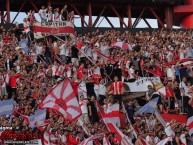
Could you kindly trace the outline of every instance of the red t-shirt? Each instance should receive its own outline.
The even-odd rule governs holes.
[[[78,42],[77,44],[77,48],[80,49],[81,49],[82,45],[82,43]]]
[[[168,86],[166,88],[166,98],[174,97],[174,93],[172,87]]]
[[[17,84],[16,79],[17,81],[17,77],[18,79],[21,75],[22,77],[22,74],[18,74],[10,76],[9,83],[10,87],[12,88],[16,88]]]
[[[78,79],[82,79],[83,77],[83,67],[80,66],[78,69],[78,71],[77,75]]]
[[[123,94],[123,89],[122,91],[123,85],[124,84],[120,81],[116,82],[113,82],[110,87],[110,89],[113,93],[113,95],[119,95]]]

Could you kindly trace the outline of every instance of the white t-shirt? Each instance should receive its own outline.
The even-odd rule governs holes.
[[[88,113],[87,102],[86,100],[82,100],[84,101],[80,101],[79,103],[81,110],[83,114],[87,114]]]
[[[93,59],[96,60],[97,60],[98,55],[94,50],[93,52]]]
[[[108,46],[101,46],[100,49],[102,54],[107,55],[105,56],[109,56],[110,55],[109,48]]]
[[[47,13],[46,15],[47,9],[42,10],[44,9],[40,9],[39,12],[40,17],[43,19],[47,19]]]
[[[174,79],[175,76],[173,75],[175,74],[173,69],[172,68],[168,68],[166,72],[167,73],[167,77]]]
[[[156,120],[152,119],[154,120],[151,120],[147,119],[146,122],[149,128],[153,128],[156,123]]]
[[[24,22],[23,27],[24,25],[24,30],[26,33],[30,32],[30,22],[28,21],[26,22]]]
[[[70,56],[71,52],[71,48],[69,47],[65,47],[66,51],[65,49],[65,56]]]
[[[60,75],[61,77],[66,76],[66,74],[65,67],[61,65],[60,64],[59,69]]]
[[[185,145],[187,145],[187,143],[186,139],[185,134],[181,134],[180,138],[181,142]]]
[[[57,75],[59,75],[59,70],[58,66],[54,65],[52,67],[52,76]]]
[[[64,135],[59,135],[61,134],[58,135],[62,143],[65,144],[67,141],[67,137]]]
[[[53,15],[52,11],[48,11],[48,21],[53,21]]]
[[[85,50],[84,50],[86,55],[92,58],[93,54],[92,55],[92,50],[89,48],[85,48]]]
[[[179,53],[180,59],[184,59],[185,58],[185,54],[183,49],[182,51],[180,48]]]
[[[60,51],[60,55],[65,55],[66,53],[66,46],[67,45],[63,44],[59,47]]]
[[[50,145],[55,145],[57,141],[57,136],[53,134],[51,134],[50,137]]]
[[[80,50],[83,52],[85,52],[85,50],[86,46],[82,46]],[[79,56],[81,57],[79,58],[85,57],[81,52]]]
[[[101,75],[100,68],[98,67],[94,69],[94,74],[96,74]]]
[[[32,52],[31,54],[32,60],[33,58],[34,63],[37,63],[37,57],[36,53]]]
[[[170,126],[169,124],[169,126],[164,129],[166,130],[164,130],[166,134],[168,137],[171,136],[175,136],[175,133]]]
[[[150,143],[153,143],[153,139],[148,135],[148,136],[146,136],[146,145],[152,145]],[[149,142],[151,142],[149,143]]]
[[[188,89],[185,83],[183,82],[182,81],[179,85],[179,88],[184,90],[186,96],[187,94],[188,96]],[[181,93],[181,95],[182,95],[182,94]]]
[[[4,43],[4,41],[2,39],[0,42],[0,47],[3,47]]]
[[[59,21],[60,16],[59,12],[55,11],[54,14],[54,21],[57,22]]]
[[[154,143],[156,144],[161,141],[159,137],[158,139],[157,135],[154,139]]]
[[[41,55],[43,51],[43,47],[41,46],[36,46],[36,55]]]
[[[98,93],[100,95],[106,95],[106,88],[103,84],[99,84]]]
[[[134,72],[134,70],[135,69],[131,68],[129,70],[130,79],[134,78],[134,74],[133,76]]]

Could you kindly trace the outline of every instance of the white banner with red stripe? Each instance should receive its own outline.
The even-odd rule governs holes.
[[[42,38],[40,37],[44,37],[41,35],[51,35],[49,34],[56,35],[66,35],[64,34],[74,35],[75,30],[74,29],[74,24],[72,22],[68,21],[61,21],[59,22],[37,22],[34,24],[34,28],[33,33],[34,31],[34,37],[37,39]]]

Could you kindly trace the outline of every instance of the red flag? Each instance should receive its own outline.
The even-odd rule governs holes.
[[[47,97],[42,100],[40,107],[43,108],[48,108],[53,109],[57,111],[62,114],[66,121],[73,121],[77,119],[81,114],[81,110],[78,102],[76,97],[74,93],[71,85],[68,79],[65,79],[65,80],[52,89],[47,96]]]
[[[153,74],[159,77],[163,77],[164,75],[164,73],[158,65],[157,67],[156,65],[155,70],[149,68],[145,68],[145,70],[152,74]]]

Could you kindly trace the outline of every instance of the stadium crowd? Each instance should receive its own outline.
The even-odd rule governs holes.
[[[179,64],[179,60],[187,58],[193,58],[193,32],[190,30],[174,31],[157,30],[150,33],[141,31],[133,34],[128,31],[122,32],[113,30],[88,32],[83,35],[77,33],[75,40],[67,35],[62,41],[51,36],[46,36],[42,39],[37,40],[29,38],[30,36],[17,25],[10,30],[6,30],[1,25],[0,32],[0,86],[1,84],[0,100],[3,101],[12,98],[14,99],[14,113],[11,115],[4,115],[0,116],[0,126],[4,127],[6,126],[11,127],[14,132],[22,132],[27,133],[32,132],[38,135],[33,137],[42,139],[44,143],[48,142],[52,145],[77,145],[86,138],[95,134],[106,134],[110,144],[115,145],[121,144],[117,138],[117,134],[113,132],[109,132],[102,119],[96,102],[98,101],[105,111],[106,104],[111,104],[120,103],[120,108],[122,112],[127,114],[129,121],[125,127],[120,127],[120,129],[133,144],[140,145],[146,144],[153,145],[157,143],[168,136],[172,136],[174,140],[167,143],[174,145],[193,145],[193,139],[189,133],[189,128],[185,125],[173,120],[164,127],[159,121],[154,114],[145,113],[141,115],[134,114],[140,107],[141,99],[137,98],[128,99],[121,104],[123,98],[127,93],[122,82],[133,82],[140,77],[154,77],[146,68],[153,69],[158,66],[163,69],[164,73],[161,77],[166,89],[166,95],[155,94],[159,97],[158,106],[158,112],[163,113],[186,114],[191,107],[193,94],[193,73],[192,64],[185,66]],[[49,92],[52,88],[64,80],[64,78],[69,78],[72,87],[79,102],[82,113],[81,119],[84,125],[80,125],[79,121],[69,122],[65,122],[61,114],[51,109],[47,109],[47,114],[46,119],[51,122],[44,128],[31,128],[24,116],[30,116],[34,114],[38,108],[40,102]],[[43,6],[39,12],[42,22],[52,21],[53,12],[50,6],[46,10]],[[153,99],[156,89],[150,85],[145,97],[141,97],[147,102]],[[112,47],[115,42],[124,42],[131,45],[132,50]],[[30,11],[29,17],[24,20],[24,24],[32,25],[32,17],[33,11]],[[67,5],[61,10],[62,20],[67,20]],[[54,11],[54,21],[59,21],[60,14],[58,7]],[[100,139],[92,141],[94,145],[103,144],[103,140]],[[163,63],[176,62],[174,65],[163,66]],[[132,134],[135,129],[137,137]],[[87,59],[89,58],[95,63],[92,63]],[[28,26],[29,32],[33,32]],[[80,49],[84,54],[79,51]]]

